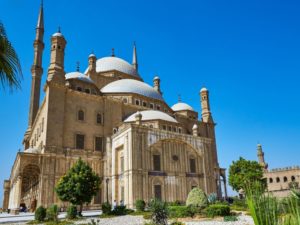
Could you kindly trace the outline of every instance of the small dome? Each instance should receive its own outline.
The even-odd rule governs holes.
[[[206,89],[208,88],[203,87],[200,91],[201,92],[209,91]]]
[[[89,58],[94,57],[96,57],[93,53],[89,55]]]
[[[125,118],[124,122],[133,122],[135,121],[135,117],[138,113],[142,115],[142,121],[155,120],[162,120],[175,123],[178,123],[176,119],[175,119],[169,115],[163,112],[154,110],[147,110],[143,111],[140,111],[135,113],[131,115],[126,119]]]
[[[185,103],[181,102],[180,102],[176,104],[171,107],[173,111],[181,111],[185,110],[194,111],[194,109],[189,105]]]
[[[30,147],[30,148],[24,150],[24,152],[29,153],[38,153],[39,151],[39,149],[38,148],[34,148]]]
[[[57,32],[53,34],[52,37],[64,37],[62,33],[58,32]]]
[[[147,97],[164,101],[160,93],[154,89],[154,88],[147,84],[143,82],[137,80],[129,79],[122,79],[110,83],[103,87],[101,90],[102,93],[133,93],[145,96]]]
[[[92,79],[86,75],[83,74],[77,71],[76,72],[72,72],[65,74],[66,81],[67,80],[72,79],[76,79],[87,82],[92,83],[94,83]]]
[[[105,57],[101,58],[96,61],[96,72],[105,72],[109,71],[116,70],[123,73],[136,77],[140,78],[139,74],[133,66],[124,60],[120,58],[110,56],[112,57]]]
[[[157,76],[155,76],[153,80],[159,80],[161,79]]]

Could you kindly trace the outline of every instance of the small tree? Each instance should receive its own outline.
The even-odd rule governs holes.
[[[168,223],[168,210],[167,203],[162,201],[158,199],[155,199],[150,202],[150,210],[152,214],[152,216],[151,216],[153,224],[158,225],[167,225]]]
[[[232,186],[233,190],[238,191],[242,189],[244,190],[256,182],[261,182],[263,185],[265,182],[263,179],[263,169],[261,165],[257,162],[255,161],[245,160],[244,158],[240,157],[241,158],[237,161],[233,161],[229,169],[229,184]]]
[[[208,200],[206,194],[205,195],[204,191],[199,188],[193,188],[189,193],[187,198],[186,205],[189,206],[197,207],[201,209],[205,208],[208,204]]]
[[[90,166],[86,163],[79,159],[67,173],[66,175],[62,176],[56,186],[55,190],[60,200],[64,201],[68,201],[74,205],[80,205],[79,216],[82,212],[82,207],[84,203],[90,203],[93,197],[99,191],[99,187],[101,182],[100,178],[97,174],[93,172]]]

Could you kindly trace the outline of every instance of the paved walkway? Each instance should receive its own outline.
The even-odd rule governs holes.
[[[29,221],[34,220],[34,213],[21,213],[17,215],[14,215],[5,213],[1,213],[0,216],[0,224],[6,223],[8,224],[21,222],[25,222]],[[93,210],[89,211],[83,211],[82,213],[84,217],[87,217],[98,216],[101,214],[101,210]],[[59,213],[59,218],[62,219],[66,217],[66,213],[64,211],[63,213]]]

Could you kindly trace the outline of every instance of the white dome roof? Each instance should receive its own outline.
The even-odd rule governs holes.
[[[76,72],[72,72],[65,74],[65,76],[66,80],[71,79],[76,79],[91,83],[94,83],[92,79],[86,75],[83,74],[77,71]]]
[[[176,104],[171,107],[173,111],[178,111],[187,110],[194,111],[194,109],[189,105],[185,103],[181,102],[180,102]]]
[[[160,93],[154,89],[154,88],[147,84],[143,82],[137,80],[129,79],[122,79],[110,83],[103,87],[101,90],[102,93],[133,93],[142,95],[151,98],[157,99],[163,101],[164,101]]]
[[[126,119],[125,118],[124,122],[133,122],[137,119],[135,119],[136,114],[140,113],[142,116],[142,121],[155,120],[162,120],[175,123],[178,123],[176,119],[175,119],[169,115],[163,112],[154,110],[147,110],[143,111],[139,111],[131,115]]]
[[[96,61],[96,72],[103,72],[115,70],[119,71],[126,74],[131,75],[135,77],[140,77],[135,68],[130,64],[124,60],[120,58],[111,56],[109,57],[105,57],[101,58]]]

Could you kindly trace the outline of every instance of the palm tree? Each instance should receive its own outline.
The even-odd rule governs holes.
[[[21,65],[20,64],[19,59],[16,52],[11,43],[8,39],[4,26],[2,22],[0,22],[0,82],[3,88],[7,85],[11,90],[15,88],[20,88],[20,80],[22,77]]]

